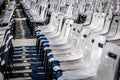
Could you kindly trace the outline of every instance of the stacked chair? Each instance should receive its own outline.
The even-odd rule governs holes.
[[[12,60],[12,56],[14,52],[13,52],[14,50],[13,49],[12,40],[14,36],[14,30],[15,32],[14,27],[15,27],[14,22],[15,24],[14,20],[15,21],[13,17],[14,15],[15,3],[13,0],[8,7],[5,13],[5,15],[4,15],[0,24],[0,80],[8,80],[9,78],[9,74],[12,74],[12,69],[14,68],[11,68]]]
[[[119,74],[118,70],[119,70],[120,46],[119,48],[120,40],[120,25],[119,27],[120,21],[120,10],[120,4],[119,0],[43,0],[22,0],[21,5],[29,19],[30,19],[29,24],[32,24],[31,21],[37,21],[45,25],[36,24],[32,25],[32,32],[35,33],[37,40],[36,44],[37,48],[38,58],[39,56],[41,61],[42,59],[42,65],[44,66],[44,70],[49,78],[49,80],[54,80],[52,79],[61,80],[114,80],[119,78],[118,74]],[[51,14],[49,24],[44,24],[47,18],[49,13],[50,16]],[[44,5],[44,10],[43,8]]]

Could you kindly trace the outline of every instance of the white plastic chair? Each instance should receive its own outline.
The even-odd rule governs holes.
[[[107,43],[104,47],[103,52],[101,59],[101,64],[100,62],[99,66],[96,78],[95,80],[113,80],[118,79],[118,73],[116,72],[118,72],[120,55],[119,50],[120,52],[120,47],[116,45],[111,43]]]
[[[55,57],[53,58],[60,60],[61,61],[69,60],[72,59],[73,60],[73,57],[70,58],[69,56],[69,53],[70,55],[74,55],[74,53],[77,51],[78,47],[80,47],[79,45],[80,45],[80,41],[85,41],[85,38],[83,38],[83,36],[86,37],[90,31],[91,31],[87,29],[87,30],[84,30],[82,31],[81,35],[83,35],[83,36],[80,36],[78,37],[78,40],[74,40],[74,38],[73,38],[73,43],[74,41],[77,41],[75,42],[75,45],[73,45],[73,47],[72,47],[73,49],[71,50],[71,49],[69,49],[68,50],[63,46],[63,48],[65,48],[64,50],[61,49],[61,51],[57,50],[55,51],[54,50],[50,53],[48,55],[50,54],[53,53]],[[63,58],[63,56],[68,56],[69,58]],[[81,55],[77,56],[77,53],[75,58],[77,57],[81,57]],[[84,46],[84,45],[81,45]],[[86,32],[86,34],[85,33]],[[60,56],[60,55],[62,55]],[[74,29],[74,28],[73,28]],[[72,29],[71,30],[72,30]],[[70,33],[69,33],[70,34]],[[81,38],[81,39],[80,39]],[[72,39],[71,39],[72,40]],[[57,46],[56,46],[57,47]],[[82,47],[83,48],[83,47]],[[66,50],[65,49],[66,49]],[[82,49],[81,49],[82,50]],[[70,51],[69,51],[70,50]]]
[[[41,31],[36,33],[41,34],[48,36],[46,35],[51,35],[51,36],[56,34],[56,33],[61,31],[63,22],[64,16],[60,16],[62,15],[58,16],[58,13],[54,18],[50,17],[52,18],[50,22],[51,23],[46,26],[38,26],[38,29],[42,30]],[[56,22],[55,24],[53,21],[54,19]]]
[[[72,52],[75,48],[76,42],[77,44],[79,34],[81,30],[81,28],[78,28],[81,26],[77,26],[77,27],[73,25],[72,27],[71,25],[71,28],[68,33],[64,33],[68,31],[63,32],[65,31],[63,30],[62,32],[60,36],[61,37],[58,37],[55,41],[54,39],[52,40],[48,43],[42,44],[45,45],[47,44],[51,46],[47,47],[45,47],[44,50],[50,49],[53,51],[50,53],[54,52],[52,53],[57,52],[57,54],[58,54],[62,53],[60,54],[68,53]],[[63,45],[63,42],[65,38],[67,38],[67,43],[66,41]],[[69,22],[67,27],[66,25],[67,29],[69,26]],[[56,42],[56,44],[54,43],[53,45],[53,42]],[[70,22],[69,19],[68,21]]]
[[[117,17],[114,17],[110,26],[110,29],[108,33],[104,34],[103,35],[107,37],[107,38],[115,35],[117,31],[119,22],[117,21],[119,21],[119,17],[115,16]]]
[[[35,27],[35,31],[37,32],[37,30],[40,30],[44,32],[48,31],[49,32],[53,31],[54,27],[58,27],[59,22],[58,24],[59,17],[59,13],[53,12],[52,12],[49,24],[48,25],[40,26]],[[56,21],[56,23],[53,22]]]
[[[42,6],[41,13],[40,15],[32,15],[32,17],[31,21],[36,22],[41,22],[42,23],[46,21],[47,17],[47,8],[43,7]]]
[[[112,21],[112,17],[113,17],[112,13],[108,13],[108,15],[107,15],[105,20],[103,29],[99,31],[96,32],[99,34],[104,34],[108,32],[110,28],[110,25]]]
[[[93,77],[94,78],[96,76],[98,65],[100,62],[100,60],[102,52],[102,47],[99,46],[99,44],[100,44],[104,45],[106,40],[103,36],[99,36],[94,34],[91,34],[89,37],[88,45],[87,43],[86,46],[87,48],[84,49],[85,51],[83,58],[82,57],[80,64],[81,62],[81,65],[79,69],[65,71],[63,72],[63,76],[57,80],[66,80],[66,79],[70,80],[81,79],[85,79]],[[82,63],[84,64],[86,65],[82,65]],[[94,42],[93,40],[94,37]],[[62,57],[65,58],[67,57]],[[92,43],[91,41],[92,39]],[[76,53],[77,55],[77,52]],[[74,59],[74,56],[73,57]],[[76,73],[78,74],[75,74]]]
[[[45,38],[46,37],[48,41],[52,42],[63,39],[65,35],[65,33],[68,34],[65,32],[68,26],[70,27],[70,24],[72,27],[73,21],[74,20],[65,20],[65,23],[63,19],[65,18],[63,17],[62,17],[60,21],[60,23],[57,30],[57,27],[55,32],[54,30],[54,32],[49,34],[45,34]]]

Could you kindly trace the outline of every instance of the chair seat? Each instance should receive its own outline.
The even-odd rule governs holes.
[[[83,66],[82,66],[78,69],[74,70],[64,71],[63,74],[58,80],[75,80],[79,79],[77,80],[82,79],[86,79],[84,80],[88,79],[89,80],[89,78],[93,77],[94,78],[96,75],[96,67],[91,65],[85,65]],[[76,74],[75,75],[75,73],[76,73]],[[93,80],[94,80],[95,79],[93,79]]]

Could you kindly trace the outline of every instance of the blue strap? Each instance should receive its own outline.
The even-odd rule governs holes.
[[[58,66],[60,66],[60,62],[58,60],[54,60],[53,62],[52,60],[52,65],[53,67]]]
[[[50,47],[50,45],[49,44],[45,44],[45,45],[42,46],[44,47]]]
[[[43,44],[48,43],[50,42],[47,40],[46,41],[44,40],[42,41],[41,39],[41,43]]]
[[[42,34],[40,32],[36,32],[36,34]]]
[[[44,37],[44,38],[39,37],[40,40],[46,40],[48,39]]]
[[[40,35],[40,33],[36,33],[36,36],[39,37]]]
[[[48,56],[48,60],[49,59],[53,58],[53,54],[52,54]]]
[[[42,38],[46,38],[45,35],[41,34],[40,35],[39,37]]]
[[[63,75],[63,71],[62,70],[58,70],[56,73],[55,78],[57,80]]]
[[[41,30],[40,29],[36,29],[35,32],[41,32]]]
[[[39,33],[38,35],[37,33],[37,37],[41,37],[39,38],[44,37],[45,39],[45,35]]]
[[[42,36],[46,36],[43,34],[39,35]]]
[[[47,55],[49,52],[50,54],[52,50],[51,49],[47,49],[46,51]]]

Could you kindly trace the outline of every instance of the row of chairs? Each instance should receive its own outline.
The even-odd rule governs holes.
[[[14,35],[15,27],[15,20],[13,16],[14,16],[14,10],[16,6],[15,7],[15,2],[13,1],[12,0],[6,11],[5,12],[5,13],[0,24],[1,24],[0,27],[0,80],[9,80],[9,75],[12,74],[13,65],[12,64],[13,60],[12,62],[12,56],[14,52],[12,42],[12,40],[15,34]]]
[[[100,0],[74,0],[76,1],[70,0],[50,0],[46,2],[39,0],[34,1],[30,0],[26,0],[26,1],[27,2],[23,1],[21,3],[25,11],[29,12],[30,15],[34,16],[34,12],[38,13],[39,12],[39,8],[34,5],[38,5],[42,3],[42,5],[47,4],[48,4],[47,13],[51,15],[50,19],[49,24],[45,25],[41,25],[39,26],[35,25],[32,27],[35,27],[34,31],[36,35],[37,39],[37,43],[36,44],[38,49],[37,50],[38,55],[42,61],[43,66],[46,73],[49,77],[49,80],[52,80],[53,78],[57,80],[114,80],[119,78],[118,71],[120,66],[119,65],[119,57],[120,57],[119,53],[120,49],[119,44],[119,39],[120,28],[119,24],[120,20],[119,11],[120,9],[119,0],[106,0],[108,1]],[[45,14],[40,16],[41,18],[45,16],[47,17]],[[32,8],[32,3],[34,3],[33,7],[35,8]],[[74,13],[78,14],[74,16]],[[45,10],[40,10],[41,12]]]
[[[71,0],[49,0],[49,2],[46,1],[48,0],[43,1],[37,0],[36,1],[30,0],[24,0],[26,1],[22,1],[21,4],[24,11],[28,18],[28,25],[30,26],[31,30],[32,33],[33,31],[33,27],[38,25],[37,24],[37,23],[41,23],[46,21],[47,19],[46,15],[52,12],[52,11],[56,11],[61,13],[65,15],[67,17],[65,18],[70,18],[75,20],[78,23],[85,22],[83,21],[88,20],[82,25],[87,25],[91,23],[92,16],[95,15],[96,15],[95,19],[98,19],[98,17],[101,17],[104,21],[101,21],[104,23],[106,17],[107,17],[109,13],[111,15],[113,12],[114,10],[114,14],[115,13],[120,11],[117,11],[119,7],[118,8],[113,5],[117,4],[118,6],[119,2],[115,2],[111,0],[105,1],[104,0],[98,1],[97,2],[94,0],[89,0],[87,1],[83,0],[79,0],[75,2],[74,2]],[[64,2],[64,6],[63,4]],[[116,12],[115,10],[116,8]]]
[[[32,35],[34,30],[34,26],[36,26],[36,25],[41,23],[45,23],[47,19],[47,13],[48,15],[47,11],[48,5],[46,4],[42,5],[44,4],[41,3],[46,1],[47,3],[47,0],[42,1],[42,2],[38,0],[39,1],[35,0],[25,0],[21,1],[21,8],[22,8],[24,13],[27,18],[26,22],[27,20],[27,24],[30,28]]]

